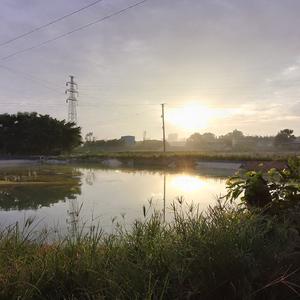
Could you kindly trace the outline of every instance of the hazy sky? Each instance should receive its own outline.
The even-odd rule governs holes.
[[[219,135],[237,128],[248,134],[272,135],[283,128],[292,128],[300,136],[300,17],[300,0],[149,0],[125,13],[40,47],[6,59],[2,59],[17,51],[33,46],[133,4],[139,0],[104,0],[93,7],[35,33],[4,46],[0,46],[0,66],[7,66],[9,70],[0,67],[0,112],[35,111],[62,119],[67,117],[65,83],[70,73],[74,75],[80,91],[78,108],[79,123],[85,133],[92,130],[97,138],[112,138],[131,133],[141,139],[144,129],[150,138],[160,138],[161,132],[160,103],[166,102],[167,133],[178,132],[181,137],[197,131],[211,131]],[[73,11],[95,0],[0,0],[0,43]]]

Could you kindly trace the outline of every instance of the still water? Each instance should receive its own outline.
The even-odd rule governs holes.
[[[113,225],[117,222],[128,225],[136,219],[143,219],[143,204],[148,208],[150,199],[154,209],[166,212],[166,218],[171,215],[171,203],[179,197],[183,198],[186,205],[193,203],[199,205],[200,210],[205,210],[208,206],[214,204],[218,196],[225,194],[226,190],[225,185],[226,177],[232,175],[234,171],[228,170],[202,170],[189,172],[150,171],[115,169],[104,169],[92,165],[84,166],[62,165],[23,165],[19,167],[13,166],[6,167],[0,166],[0,222],[3,227],[18,222],[22,224],[28,217],[35,218],[36,228],[40,229],[44,227],[57,228],[64,233],[75,219],[81,223],[98,223],[105,231],[110,232]],[[78,216],[74,216],[74,212],[79,212]]]

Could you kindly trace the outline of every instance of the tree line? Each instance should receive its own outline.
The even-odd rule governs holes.
[[[296,137],[291,129],[283,129],[274,136],[249,136],[238,130],[234,130],[224,135],[217,136],[211,132],[207,132],[202,134],[197,132],[188,137],[184,143],[180,142],[181,146],[176,146],[176,142],[167,142],[167,149],[171,151],[182,150],[202,150],[225,151],[235,150],[236,151],[270,151],[275,149],[282,150],[300,150],[300,143],[297,143]],[[133,145],[126,145],[122,139],[100,140],[96,140],[92,133],[88,133],[86,136],[84,145],[79,151],[87,152],[110,151],[123,151],[132,150],[141,151],[145,150],[152,151],[162,151],[163,147],[163,144],[161,140],[150,140],[138,141]]]
[[[247,136],[241,131],[235,130],[224,135],[218,137],[214,134],[209,132],[201,134],[197,133],[192,134],[186,141],[186,146],[193,149],[198,148],[204,148],[225,149],[248,150],[276,148],[281,149],[291,149],[295,150],[300,149],[300,144],[296,143],[296,137],[293,133],[293,129],[283,129],[278,132],[276,136]]]
[[[42,115],[35,112],[30,113],[0,114],[0,154],[5,155],[55,155],[70,151],[75,147],[81,145],[81,128],[74,123],[68,122],[64,120],[58,120],[47,115]]]

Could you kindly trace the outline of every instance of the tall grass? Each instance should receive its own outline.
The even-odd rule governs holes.
[[[220,204],[204,213],[200,213],[195,206],[184,210],[179,202],[172,207],[174,217],[172,223],[165,223],[160,213],[157,212],[141,221],[136,221],[130,230],[118,226],[114,234],[106,235],[97,227],[91,227],[88,233],[68,236],[53,243],[47,243],[47,233],[36,235],[30,231],[31,222],[25,224],[25,229],[20,230],[17,226],[7,228],[0,233],[0,299],[7,299],[285,299],[297,299],[299,276],[297,271],[300,266],[300,260],[295,262],[288,256],[294,253],[297,234],[290,227],[288,223],[279,223],[277,219],[257,213],[249,212],[234,206]]]

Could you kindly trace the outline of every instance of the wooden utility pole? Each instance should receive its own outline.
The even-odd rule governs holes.
[[[165,106],[164,102],[162,105],[161,103],[162,109],[162,113],[161,118],[162,116],[162,121],[163,137],[163,152],[166,152],[166,147],[165,132],[165,125],[164,110],[164,104]]]

